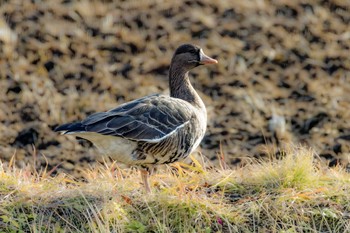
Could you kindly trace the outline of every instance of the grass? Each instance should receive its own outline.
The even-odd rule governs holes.
[[[280,160],[258,161],[237,169],[222,168],[218,169],[208,168],[208,163],[203,164],[194,159],[191,165],[179,163],[159,170],[151,177],[152,193],[147,195],[143,189],[137,169],[119,169],[116,164],[99,166],[85,172],[85,181],[77,181],[64,173],[52,178],[46,170],[36,172],[29,168],[20,170],[14,166],[15,161],[0,165],[0,232],[350,232],[350,175],[339,167],[330,169],[321,165],[311,150],[300,148],[292,148],[285,152]]]

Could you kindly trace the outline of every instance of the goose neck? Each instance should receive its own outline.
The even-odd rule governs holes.
[[[189,73],[187,70],[181,69],[174,69],[170,68],[169,74],[169,78],[170,96],[174,98],[177,98],[182,99],[188,102],[197,107],[202,108],[203,108],[204,105],[201,99],[193,87],[189,79]]]

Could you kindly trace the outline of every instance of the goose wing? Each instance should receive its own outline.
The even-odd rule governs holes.
[[[107,112],[94,113],[81,122],[81,127],[87,132],[94,132],[105,135],[118,136],[137,141],[157,142],[169,136],[190,122],[192,114],[191,109],[185,101],[161,95],[152,95],[120,105],[120,106]]]

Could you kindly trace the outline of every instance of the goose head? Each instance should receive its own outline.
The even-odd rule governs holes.
[[[188,71],[200,65],[213,64],[218,63],[218,61],[206,55],[201,48],[195,45],[189,44],[183,44],[177,48],[174,54],[172,59],[171,66],[176,66],[179,70],[180,66],[183,69]]]
[[[192,86],[190,82],[188,74],[190,70],[196,67],[201,65],[212,64],[218,63],[218,61],[206,55],[201,48],[195,45],[189,44],[183,44],[177,48],[175,52],[171,61],[169,72],[169,78],[170,96],[172,97],[179,98],[185,100],[194,105],[202,109],[206,109],[202,101]]]

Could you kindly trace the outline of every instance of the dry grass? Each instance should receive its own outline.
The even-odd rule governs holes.
[[[2,161],[8,161],[16,150],[19,166],[23,166],[30,161],[31,145],[35,145],[40,153],[44,153],[49,161],[50,169],[60,163],[58,171],[80,176],[80,170],[91,165],[97,157],[96,152],[89,147],[78,144],[70,138],[58,136],[52,129],[59,124],[82,119],[92,112],[105,111],[127,101],[151,94],[168,92],[167,71],[172,54],[177,46],[188,41],[202,46],[207,54],[219,60],[217,65],[195,69],[191,74],[191,80],[206,104],[208,111],[208,130],[201,146],[203,155],[214,160],[221,144],[229,163],[238,163],[242,157],[255,157],[267,155],[263,149],[267,143],[274,148],[284,143],[302,143],[313,148],[333,165],[341,161],[345,164],[349,161],[350,116],[348,96],[350,89],[349,25],[350,21],[349,0],[251,0],[247,1],[233,0],[224,1],[200,0],[163,1],[155,0],[140,1],[52,0],[34,1],[11,0],[2,2],[0,9],[0,117],[0,153]],[[39,157],[37,169],[47,162]]]
[[[75,180],[64,174],[54,177],[48,177],[45,171],[38,173],[28,169],[20,170],[13,166],[0,165],[0,220],[0,228],[5,232],[180,232],[348,232],[350,228],[349,220],[350,214],[349,196],[350,190],[350,175],[338,167],[331,169],[323,167],[316,162],[312,151],[300,148],[287,149],[282,159],[255,163],[233,170],[208,168],[195,159],[191,165],[177,163],[158,172],[151,177],[152,194],[145,194],[140,183],[139,175],[135,169],[118,169],[117,165],[109,166],[101,165],[85,173],[85,182]]]

